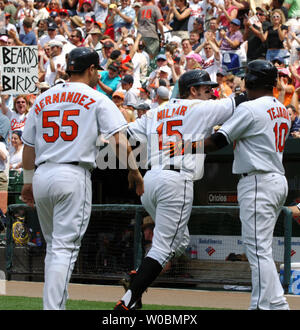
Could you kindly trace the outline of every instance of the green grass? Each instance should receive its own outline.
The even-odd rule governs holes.
[[[14,296],[0,296],[0,310],[42,310],[42,298],[34,298]],[[68,300],[66,306],[67,310],[112,310],[115,304],[110,302],[100,302],[81,300]],[[176,306],[154,305],[144,305],[143,308],[145,310],[197,310],[212,309],[210,308],[200,308],[196,307]]]

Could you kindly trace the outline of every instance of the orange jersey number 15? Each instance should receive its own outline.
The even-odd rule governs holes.
[[[172,128],[175,126],[182,126],[182,120],[172,120],[174,121],[170,121],[166,122],[166,134],[169,136],[175,135],[182,139],[182,134],[177,130]],[[163,128],[165,123],[163,122],[158,126],[156,130],[159,136],[159,150],[162,150],[163,143],[162,139],[163,133]]]

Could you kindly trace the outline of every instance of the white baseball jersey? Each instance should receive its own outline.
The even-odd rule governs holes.
[[[26,113],[21,114],[9,109],[7,113],[7,117],[10,119],[11,123],[10,125],[11,131],[18,130],[22,130],[22,132],[24,128],[27,115]]]
[[[150,110],[139,119],[129,124],[128,131],[131,136],[142,142],[147,142],[147,151],[148,163],[153,169],[158,168],[164,168],[170,164],[181,169],[185,174],[187,178],[195,180],[201,179],[203,175],[204,154],[186,154],[182,156],[177,156],[171,159],[166,156],[162,146],[168,141],[175,141],[179,138],[188,141],[198,141],[210,135],[212,131],[213,126],[223,123],[232,115],[235,107],[235,103],[234,99],[228,98],[217,101],[215,100],[204,100],[173,99],[159,107]]]
[[[121,130],[127,127],[127,123],[120,111],[112,101],[107,97],[83,83],[75,82],[60,84],[55,86],[38,96],[28,116],[22,137],[24,143],[35,148],[36,158],[35,162],[36,166],[46,161],[57,163],[79,162],[89,167],[96,167],[95,160],[97,152],[96,141],[98,136],[97,132],[102,133],[106,139]]]
[[[278,101],[275,97],[269,96],[265,96],[260,98],[240,104],[231,118],[223,124],[219,132],[225,135],[229,143],[234,142],[235,144],[234,152],[233,173],[236,174],[249,173],[254,171],[275,172],[284,175],[285,172],[282,163],[282,159],[285,142],[288,136],[291,125],[289,114],[284,105]]]

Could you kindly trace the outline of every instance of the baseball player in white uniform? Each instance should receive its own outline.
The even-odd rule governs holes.
[[[240,209],[240,217],[242,225],[242,239],[251,268],[252,276],[252,289],[250,309],[274,310],[279,309],[289,309],[272,255],[272,249],[273,233],[276,222],[287,197],[288,187],[282,160],[285,142],[288,136],[291,124],[288,110],[273,95],[272,91],[277,79],[277,69],[270,62],[263,60],[255,60],[248,64],[245,82],[248,96],[250,100],[239,105],[232,117],[224,123],[218,132],[205,140],[204,147],[205,153],[219,149],[231,142],[235,142],[233,169],[233,173],[241,176],[237,189]]]
[[[213,126],[222,123],[232,115],[235,108],[235,99],[210,100],[212,96],[212,87],[217,87],[217,83],[211,81],[208,73],[203,70],[191,70],[181,76],[179,82],[180,99],[172,99],[167,103],[149,111],[139,119],[129,124],[128,133],[137,140],[147,143],[148,155],[148,165],[152,168],[144,175],[145,191],[141,198],[142,204],[155,222],[154,234],[151,248],[133,277],[128,290],[115,307],[116,310],[125,310],[134,309],[137,301],[141,298],[142,294],[158,276],[165,265],[171,258],[184,252],[189,242],[188,222],[191,213],[193,201],[193,181],[201,179],[203,172],[204,155],[196,154],[180,155],[172,158],[164,157],[163,145],[169,141],[176,139],[194,141],[211,134]]]
[[[143,180],[131,155],[131,149],[125,136],[121,131],[127,127],[127,123],[117,107],[107,97],[93,89],[98,79],[99,57],[96,51],[84,47],[74,49],[68,54],[67,71],[70,76],[70,81],[53,87],[37,97],[35,102],[26,122],[22,139],[25,145],[23,154],[24,184],[22,191],[22,198],[31,207],[35,203],[41,227],[47,246],[45,262],[45,278],[43,302],[44,309],[64,309],[68,295],[67,288],[79,251],[82,239],[88,225],[91,211],[92,194],[91,185],[91,170],[96,166],[95,161],[97,152],[96,141],[100,131],[106,139],[114,137],[120,152],[127,153],[131,166],[128,177],[130,185],[136,184],[136,191],[139,196],[143,193]]]

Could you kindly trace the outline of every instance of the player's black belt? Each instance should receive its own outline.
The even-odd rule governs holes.
[[[83,166],[79,165],[82,163],[78,162],[74,161],[75,162],[71,162],[57,163],[60,164],[64,164],[71,165],[80,166],[85,169],[86,169],[91,172],[93,171],[93,168],[87,168]],[[38,166],[42,165],[48,162],[46,161],[43,162],[38,165]]]
[[[79,162],[67,162],[65,163],[58,163],[61,164],[66,164],[78,166],[79,164]],[[42,165],[46,163],[46,161],[43,162],[38,165],[38,166]]]
[[[174,171],[179,173],[181,170],[177,168],[173,165],[168,165],[170,166],[166,166],[165,168],[162,168],[162,170],[169,170]],[[150,166],[149,164],[148,169],[151,170],[151,165]]]
[[[246,177],[250,175],[261,174],[266,174],[270,172],[262,171],[256,170],[258,171],[253,171],[248,173],[244,173],[240,174],[241,178],[242,178]]]

